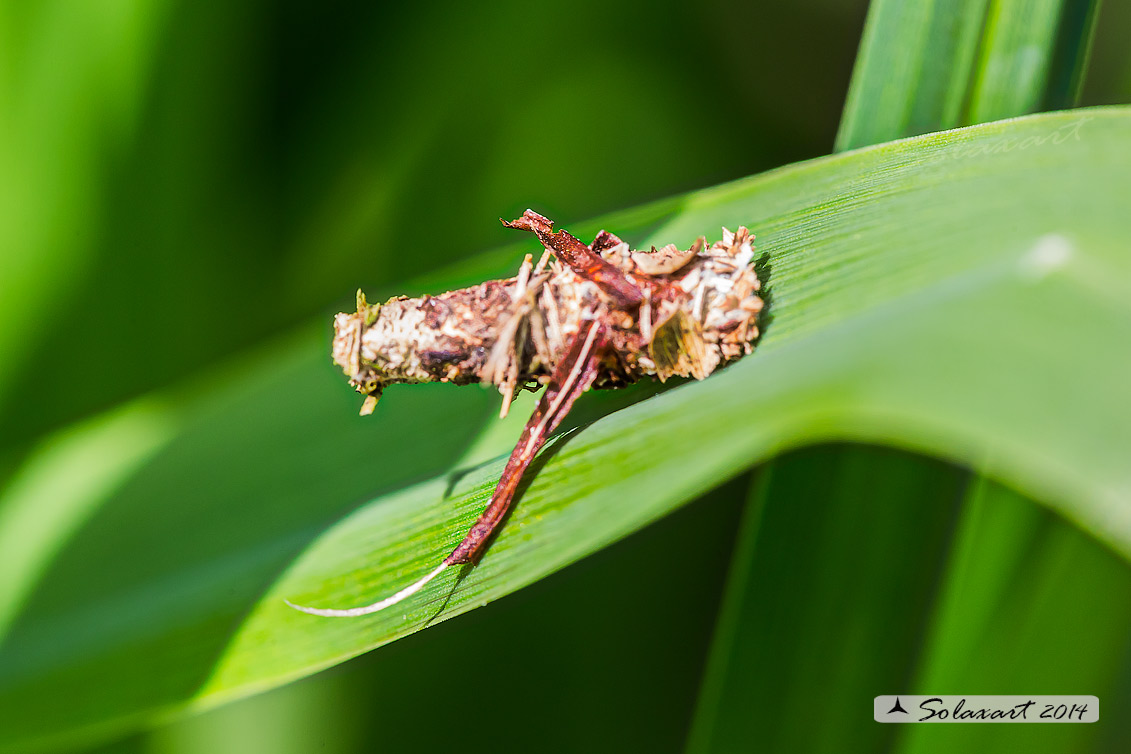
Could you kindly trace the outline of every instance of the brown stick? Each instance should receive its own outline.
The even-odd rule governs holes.
[[[640,287],[628,279],[622,271],[611,264],[578,239],[565,231],[553,232],[553,222],[528,208],[520,219],[510,222],[502,221],[506,227],[534,232],[545,247],[554,251],[560,260],[584,278],[596,284],[620,306],[629,309],[639,306],[644,296]]]
[[[606,328],[600,320],[583,320],[566,356],[559,363],[534,413],[528,421],[521,437],[510,457],[487,507],[460,543],[443,563],[450,565],[477,562],[492,535],[502,522],[513,502],[521,477],[545,441],[568,413],[576,399],[589,388],[596,376],[605,344]]]

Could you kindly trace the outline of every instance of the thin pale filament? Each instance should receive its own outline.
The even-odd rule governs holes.
[[[396,604],[419,591],[427,584],[438,576],[449,564],[442,563],[423,578],[383,600],[366,606],[346,609],[330,609],[316,608],[298,605],[286,600],[286,604],[295,609],[311,615],[330,617],[354,617],[374,613]]]

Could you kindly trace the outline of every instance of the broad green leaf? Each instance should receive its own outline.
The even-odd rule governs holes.
[[[768,465],[742,528],[688,752],[735,751],[753,739],[770,751],[840,752],[845,750],[909,752],[996,751],[1027,741],[1029,750],[1072,753],[1097,740],[1100,726],[1060,726],[1009,731],[993,725],[929,727],[874,724],[866,702],[878,694],[1008,693],[1075,693],[1100,695],[1106,711],[1127,703],[1120,664],[1110,660],[1126,653],[1131,607],[1131,569],[1107,549],[1031,501],[982,479],[963,500],[963,481],[937,462],[864,448],[802,450]]]
[[[978,123],[1048,109],[1067,107],[1076,103],[1086,64],[1099,2],[1095,0],[996,0],[988,4],[984,34],[970,85],[964,123]]]
[[[1098,3],[1093,0],[927,0],[919,3],[900,0],[874,0],[871,5],[837,141],[838,152],[897,138],[1073,105],[1080,86]]]
[[[1124,668],[1112,659],[1125,656],[1129,648],[1128,626],[1131,622],[1131,569],[1113,553],[1027,499],[982,479],[972,491],[956,528],[953,546],[935,596],[935,609],[916,660],[908,663],[907,694],[968,693],[1007,694],[1023,689],[1098,695],[1103,706],[1103,724],[1084,726],[1022,726],[1014,732],[997,725],[943,726],[950,729],[925,732],[922,726],[894,726],[892,751],[902,754],[955,751],[955,747],[979,752],[1014,747],[1043,752],[1122,751],[1125,745],[1115,747],[1118,715],[1109,713],[1125,707],[1129,701]]]
[[[597,748],[608,752],[672,751],[683,741],[698,685],[704,651],[713,627],[747,475],[743,474],[648,528],[486,609],[434,627],[326,672],[168,725],[151,734],[147,754],[188,754],[237,751],[243,754],[339,753],[360,751],[454,751],[469,754],[528,751],[535,740],[540,754],[572,754]],[[506,699],[505,709],[483,733],[482,704],[450,704],[433,695],[474,657],[491,658],[476,675],[471,699]],[[641,579],[642,564],[647,564],[647,578]]]
[[[940,561],[947,551],[965,480],[945,463],[884,449],[830,446],[794,452],[763,467],[745,513],[687,751],[742,751],[753,739],[768,751],[843,751],[848,741],[854,751],[883,751],[894,726],[875,726],[862,702],[886,689],[903,688],[919,647],[919,634],[931,610]],[[820,725],[814,725],[814,710],[820,710]]]
[[[167,412],[141,401],[124,410],[75,427],[40,445],[22,465],[22,473],[11,480],[0,501],[0,572],[5,576],[0,588],[0,635],[4,634],[21,602],[68,540],[118,485],[175,434],[175,423]]]
[[[0,648],[0,738],[9,748],[77,737],[185,705],[208,706],[300,677],[510,593],[643,526],[752,464],[791,447],[832,440],[874,441],[972,464],[1054,508],[1126,556],[1131,556],[1131,472],[1124,459],[1131,429],[1131,353],[1116,346],[1131,326],[1131,261],[1124,253],[1131,222],[1122,205],[1131,159],[1123,147],[1131,133],[1131,110],[1110,108],[1038,116],[912,139],[798,165],[609,219],[602,223],[639,244],[688,241],[721,225],[749,224],[757,231],[772,300],[764,341],[754,355],[702,382],[682,385],[569,433],[543,454],[509,523],[477,569],[445,575],[399,609],[355,620],[315,618],[292,611],[281,600],[341,607],[374,601],[425,572],[458,541],[487,498],[503,462],[445,473],[494,402],[479,390],[424,386],[389,392],[370,424],[350,416],[357,403],[326,361],[324,337],[281,347],[196,402],[177,396],[185,429],[105,501],[36,584]]]

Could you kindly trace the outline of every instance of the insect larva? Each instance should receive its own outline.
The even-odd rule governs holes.
[[[366,395],[361,414],[371,413],[387,384],[441,381],[457,384],[490,383],[500,388],[504,416],[516,390],[546,388],[508,462],[488,506],[457,547],[430,573],[392,596],[370,605],[349,609],[319,609],[290,604],[303,612],[327,616],[355,616],[375,612],[408,598],[450,566],[477,562],[509,509],[524,471],[581,394],[591,387],[619,387],[644,378],[705,377],[724,364],[750,353],[759,334],[760,284],[754,268],[753,236],[743,227],[708,246],[702,236],[686,251],[670,245],[647,252],[635,251],[617,237],[602,230],[588,246],[531,210],[505,226],[535,233],[545,249],[536,265],[528,254],[515,278],[496,280],[434,296],[392,298],[384,304],[369,304],[359,290],[356,311],[336,315],[332,356],[358,391]]]

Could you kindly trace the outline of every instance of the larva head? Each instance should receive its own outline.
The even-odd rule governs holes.
[[[371,365],[367,365],[363,368],[361,357],[362,336],[366,329],[376,322],[381,310],[381,304],[368,304],[362,290],[357,291],[357,310],[353,313],[339,313],[334,320],[335,333],[332,346],[332,356],[335,363],[339,365],[357,391],[367,396],[361,410],[362,416],[372,412],[380,396],[384,383]]]

